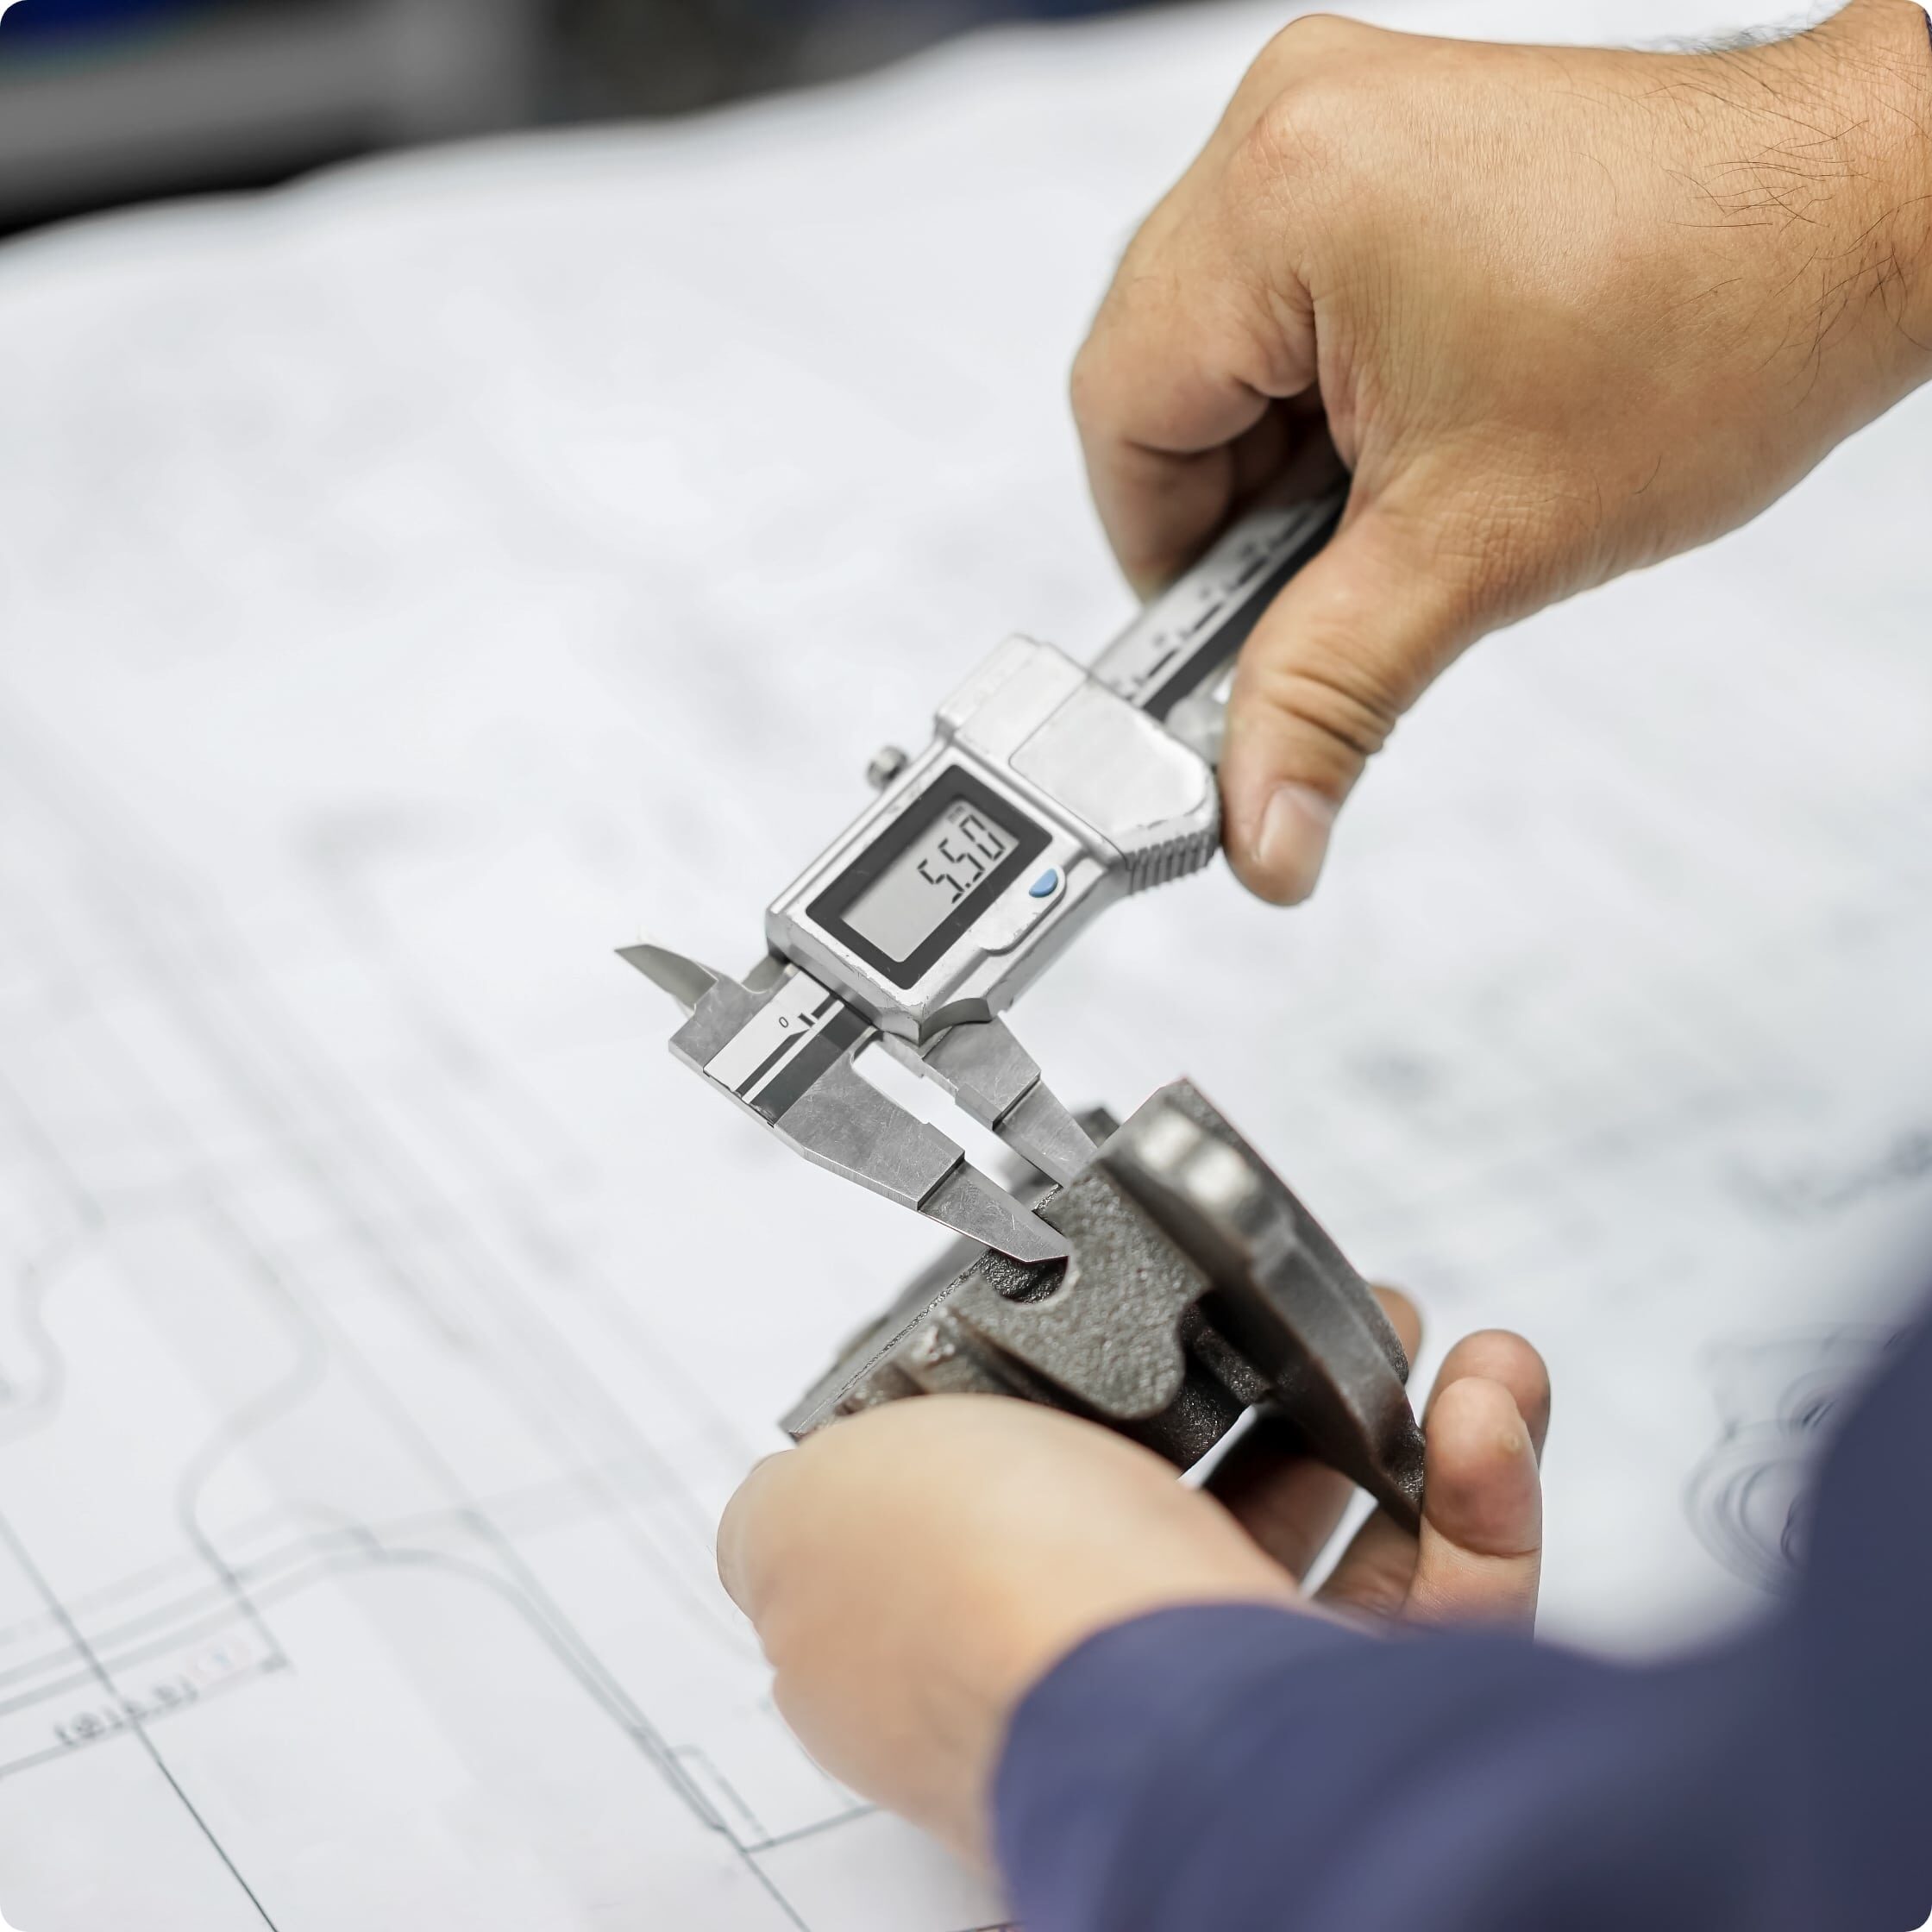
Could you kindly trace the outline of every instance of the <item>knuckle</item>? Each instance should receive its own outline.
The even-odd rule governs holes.
[[[1069,402],[1076,423],[1084,428],[1098,420],[1100,380],[1091,334],[1076,354],[1069,373],[1067,391]]]
[[[1374,30],[1338,15],[1317,12],[1300,15],[1274,33],[1252,65],[1255,72],[1283,79],[1335,57],[1353,53]]]
[[[1295,656],[1258,664],[1247,686],[1250,698],[1278,714],[1314,728],[1364,761],[1377,755],[1392,733],[1403,706],[1389,677],[1346,646],[1304,637]]]
[[[1311,181],[1329,173],[1349,154],[1347,116],[1341,108],[1342,85],[1325,74],[1298,76],[1281,87],[1259,113],[1236,152],[1231,179],[1237,191],[1279,193],[1283,180]]]
[[[1085,436],[1097,436],[1107,430],[1119,414],[1119,386],[1110,370],[1110,357],[1102,340],[1099,324],[1075,355],[1068,379],[1068,398],[1075,423]]]
[[[1406,1541],[1352,1568],[1348,1578],[1347,1600],[1351,1608],[1372,1618],[1394,1618],[1405,1609],[1414,1578],[1414,1544]]]
[[[1272,100],[1284,90],[1334,64],[1332,50],[1350,30],[1350,24],[1332,16],[1311,15],[1298,17],[1276,31],[1251,61],[1231,99],[1222,126],[1234,131],[1250,129]]]
[[[1307,165],[1345,154],[1351,133],[1359,137],[1359,105],[1353,83],[1370,58],[1371,44],[1383,37],[1379,30],[1331,15],[1312,14],[1298,17],[1276,33],[1250,70],[1249,84],[1262,101],[1251,122],[1251,142],[1276,159]]]
[[[1137,245],[1122,261],[1111,286],[1071,364],[1067,391],[1076,422],[1088,433],[1106,430],[1132,413],[1144,388],[1148,361],[1168,332],[1182,292],[1175,265],[1156,248]]]

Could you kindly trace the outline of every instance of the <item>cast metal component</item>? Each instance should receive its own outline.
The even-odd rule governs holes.
[[[1087,1169],[1039,1205],[1039,1214],[1067,1239],[1068,1259],[1020,1267],[1000,1254],[954,1254],[919,1280],[860,1337],[783,1421],[796,1439],[841,1416],[905,1397],[942,1391],[1004,1394],[1056,1406],[1109,1425],[1188,1468],[1216,1445],[1247,1409],[1263,1404],[1290,1421],[1314,1456],[1349,1475],[1408,1527],[1420,1520],[1423,1442],[1404,1390],[1408,1365],[1399,1340],[1365,1284],[1285,1184],[1189,1082],[1162,1088],[1103,1143]]]

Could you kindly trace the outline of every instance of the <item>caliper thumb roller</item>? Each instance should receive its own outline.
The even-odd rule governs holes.
[[[624,947],[622,955],[685,1009],[672,1051],[806,1158],[919,1213],[957,1235],[953,1249],[857,1338],[784,1423],[794,1438],[865,1407],[939,1390],[996,1393],[1047,1403],[1103,1422],[1189,1468],[1258,1408],[1286,1421],[1314,1455],[1353,1478],[1406,1526],[1419,1522],[1424,1458],[1401,1345],[1367,1287],[1285,1183],[1191,1083],[1164,1087],[1122,1124],[1070,1112],[1000,1015],[1107,904],[1206,866],[1220,848],[1218,763],[1226,683],[1237,651],[1275,595],[1338,527],[1346,492],[1332,460],[1296,477],[1239,521],[1088,668],[1027,637],[1010,638],[938,709],[933,741],[914,757],[888,749],[871,762],[875,801],[767,908],[765,954],[740,982],[655,944]],[[1007,1145],[1020,1169],[1007,1183],[970,1164],[958,1144],[873,1086],[856,1064],[875,1045],[927,1077]]]

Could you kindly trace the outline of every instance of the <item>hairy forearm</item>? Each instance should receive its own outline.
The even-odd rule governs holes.
[[[1706,122],[1699,166],[1685,172],[1675,220],[1703,234],[1709,257],[1703,275],[1683,292],[1690,304],[1734,275],[1758,291],[1761,317],[1777,329],[1750,342],[1750,353],[1785,376],[1794,411],[1816,411],[1823,434],[1847,434],[1932,374],[1932,18],[1913,0],[1855,0],[1807,33],[1666,62],[1632,105],[1661,122]]]

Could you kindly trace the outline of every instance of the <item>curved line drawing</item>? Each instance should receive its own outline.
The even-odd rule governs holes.
[[[77,1233],[70,1232],[20,1269],[16,1280],[19,1328],[29,1351],[38,1360],[41,1371],[38,1383],[24,1399],[9,1393],[0,1399],[0,1447],[47,1427],[58,1415],[66,1389],[66,1360],[47,1325],[46,1308],[53,1291],[81,1245]]]
[[[1770,1594],[1791,1588],[1801,1571],[1808,1544],[1814,1476],[1823,1448],[1849,1401],[1898,1337],[1890,1330],[1836,1328],[1798,1331],[1760,1339],[1722,1345],[1709,1352],[1706,1364],[1721,1417],[1721,1433],[1687,1478],[1685,1511],[1704,1548],[1731,1574]]]
[[[1805,1440],[1772,1427],[1739,1431],[1725,1438],[1693,1471],[1687,1488],[1686,1508],[1706,1549],[1733,1574],[1767,1592],[1780,1592],[1795,1584],[1803,1552],[1803,1533],[1811,1459]]]
[[[285,1368],[272,1381],[225,1416],[181,1471],[176,1493],[176,1517],[185,1535],[279,1659],[282,1648],[261,1618],[254,1603],[202,1519],[201,1508],[206,1490],[223,1464],[254,1437],[293,1412],[323,1388],[329,1369],[327,1345],[299,1304],[272,1277],[273,1306],[292,1344],[292,1357]]]
[[[420,1546],[398,1540],[437,1532],[474,1534],[457,1509],[367,1524],[316,1504],[293,1504],[273,1513],[275,1519],[311,1517],[321,1524],[232,1565],[233,1578],[259,1604],[290,1594],[306,1579],[305,1565],[320,1571],[348,1555],[370,1559]],[[89,1640],[110,1673],[177,1647],[196,1636],[241,1620],[244,1614],[226,1578],[204,1581],[116,1624],[89,1631]],[[72,1665],[75,1654],[70,1644],[0,1670],[0,1690]],[[0,1716],[33,1705],[85,1681],[85,1672],[0,1699]],[[153,1566],[140,1577],[143,1583],[157,1583],[174,1568],[196,1568],[194,1559],[183,1556],[172,1565]],[[546,1520],[561,1523],[584,1520],[584,1510],[553,1509]],[[127,1593],[119,1588],[97,1593],[97,1603],[111,1603]],[[25,1635],[49,1622],[16,1625],[13,1635]],[[271,1519],[266,1516],[254,1520],[259,1529]]]
[[[0,792],[23,789],[84,881],[115,959],[137,958],[141,1021],[156,1029],[157,1054],[139,1051],[138,1028],[90,1033],[114,1116],[163,1177],[151,1190],[126,1192],[111,1159],[95,1171],[0,1077],[0,1098],[20,1111],[24,1145],[88,1236],[142,1238],[150,1214],[198,1226],[218,1252],[150,1310],[158,1335],[187,1368],[213,1371],[166,1411],[185,1436],[141,1448],[160,1506],[120,1573],[104,1522],[72,1578],[93,1614],[85,1627],[16,1538],[7,1543],[45,1608],[12,1611],[0,1641],[6,1698],[72,1723],[16,1722],[3,1778],[118,1736],[145,1753],[190,1822],[267,1923],[251,1876],[274,1857],[240,1833],[226,1845],[193,1803],[200,1767],[177,1775],[147,1734],[174,1713],[267,1684],[283,1658],[262,1614],[287,1622],[286,1600],[352,1574],[432,1571],[492,1597],[562,1672],[558,1695],[580,1697],[623,1737],[798,1932],[807,1922],[752,1848],[814,1809],[809,1791],[768,1825],[733,1788],[736,1764],[712,1758],[712,1706],[663,1696],[658,1675],[579,1611],[570,1551],[546,1544],[549,1527],[594,1520],[599,1550],[637,1567],[674,1635],[755,1660],[757,1648],[710,1583],[710,1489],[749,1452],[704,1387],[529,1184],[527,1171],[432,1084],[398,1128],[259,950],[260,936],[151,850],[111,798],[32,745],[20,760],[10,707],[0,702]],[[463,1371],[467,1406],[446,1421],[413,1379],[417,1369]],[[248,1327],[280,1328],[283,1345],[223,1323],[208,1283],[255,1304]],[[160,1079],[172,1055],[209,1087],[207,1121]],[[338,1486],[326,1448],[330,1429],[359,1429],[354,1477]],[[258,1466],[273,1509],[218,1479],[228,1466]],[[492,1414],[518,1436],[513,1458],[468,1433]],[[354,958],[395,1007],[398,959]],[[41,1471],[0,1454],[0,1477],[33,1484]],[[147,1695],[149,1678],[185,1689],[180,1702]],[[406,1129],[426,1129],[442,1155],[427,1160]],[[285,1458],[274,1424],[299,1408]],[[47,1707],[68,1688],[85,1690],[71,1713]],[[385,1469],[408,1514],[386,1513]],[[568,1307],[534,1289],[546,1282],[570,1288]],[[337,1509],[337,1488],[376,1510]],[[84,1368],[67,1364],[69,1414]]]
[[[138,1596],[177,1573],[195,1570],[197,1559],[189,1552],[180,1552],[150,1564],[101,1586],[63,1599],[65,1609],[72,1615],[94,1611]],[[287,1518],[325,1515],[320,1506],[293,1502],[273,1505],[236,1522],[229,1532],[232,1538],[252,1540]],[[59,1615],[42,1610],[0,1627],[0,1650],[36,1632],[59,1628]],[[328,1513],[331,1521],[344,1521],[337,1514]],[[6,1673],[0,1672],[0,1683],[7,1680]]]

